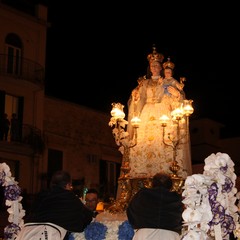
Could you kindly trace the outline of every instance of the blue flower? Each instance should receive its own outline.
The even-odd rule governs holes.
[[[13,237],[13,235],[17,235],[18,231],[20,231],[20,227],[17,225],[13,223],[10,224],[6,227],[4,229],[4,239],[12,239]]]
[[[123,222],[119,227],[118,236],[119,236],[119,240],[131,240],[133,238],[134,232],[133,228],[132,227],[127,220]]]
[[[86,240],[104,240],[105,238],[106,233],[107,231],[107,227],[103,224],[99,222],[93,222],[87,226],[84,232],[85,234],[85,236]]]
[[[73,233],[70,233],[69,237],[68,235],[68,240],[74,240],[75,239]]]
[[[17,185],[10,185],[6,186],[4,191],[4,195],[7,200],[13,201],[18,200],[19,197],[21,193],[21,190],[19,186]]]

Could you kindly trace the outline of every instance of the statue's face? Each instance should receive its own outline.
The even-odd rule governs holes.
[[[150,69],[153,75],[159,75],[162,68],[161,69],[161,65],[158,61],[154,61],[150,63]]]
[[[172,70],[170,68],[166,68],[164,71],[165,78],[166,76],[167,78],[172,76]]]

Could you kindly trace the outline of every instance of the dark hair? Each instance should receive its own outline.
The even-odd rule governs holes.
[[[173,185],[171,177],[167,174],[163,173],[158,173],[154,175],[152,181],[152,187],[157,187],[161,186],[165,187],[165,188],[170,190],[172,187],[172,183]]]
[[[71,176],[68,172],[60,170],[58,171],[56,171],[53,175],[51,179],[50,186],[51,187],[58,186],[64,188],[65,188],[67,184],[71,183]]]
[[[91,188],[87,190],[89,191],[86,192],[86,194],[91,193],[93,193],[97,195],[97,198],[99,194],[97,190],[93,188]]]

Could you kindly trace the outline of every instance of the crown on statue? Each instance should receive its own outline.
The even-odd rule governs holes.
[[[164,58],[163,54],[159,53],[156,51],[156,48],[157,47],[153,46],[153,52],[147,56],[147,58],[149,62],[150,63],[154,61],[158,61],[158,62],[162,63],[162,62]]]
[[[175,65],[174,63],[170,61],[170,58],[167,58],[167,61],[163,63],[163,67],[164,69],[168,67],[169,68],[174,69]]]

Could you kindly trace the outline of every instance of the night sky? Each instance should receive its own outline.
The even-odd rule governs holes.
[[[110,112],[112,102],[120,102],[126,106],[131,90],[136,87],[138,77],[145,75],[148,63],[146,56],[152,52],[152,45],[156,45],[158,51],[175,63],[175,79],[185,76],[187,80],[184,88],[187,99],[193,99],[194,112],[191,118],[195,119],[207,117],[225,124],[224,136],[240,136],[240,127],[235,128],[238,123],[237,115],[239,90],[237,86],[240,78],[238,69],[239,65],[239,42],[237,22],[237,15],[233,13],[237,8],[233,5],[219,5],[215,6],[201,5],[196,2],[186,4],[169,2],[163,4],[159,2],[156,6],[156,1],[144,1],[131,6],[120,1],[106,4],[101,2],[93,3],[70,1],[52,1],[49,5],[49,21],[52,25],[48,30],[46,68],[46,94],[92,108],[97,110]]]

